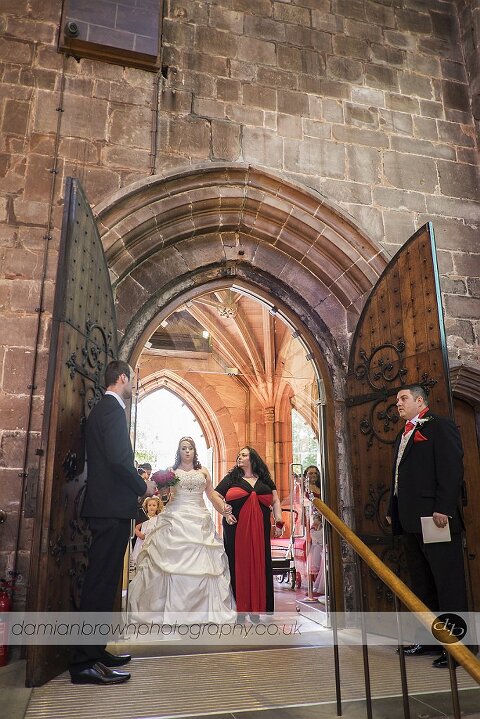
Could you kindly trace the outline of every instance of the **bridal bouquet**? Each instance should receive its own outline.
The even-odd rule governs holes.
[[[159,489],[164,489],[168,487],[172,487],[176,485],[181,479],[171,470],[159,470],[152,474],[151,478],[156,484]]]

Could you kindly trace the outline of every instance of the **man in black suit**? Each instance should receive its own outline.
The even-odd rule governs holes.
[[[391,522],[393,533],[402,537],[412,590],[433,612],[466,612],[468,608],[462,544],[463,523],[459,509],[459,503],[463,479],[463,452],[461,438],[456,426],[452,420],[435,415],[429,411],[426,393],[421,386],[414,385],[401,389],[397,395],[397,407],[400,418],[406,420],[405,427],[396,439],[394,457],[390,504],[387,519]],[[420,517],[432,517],[437,528],[450,524],[451,542],[424,543]],[[404,648],[405,655],[442,654],[432,662],[435,667],[447,667],[447,658],[439,646],[420,643]]]
[[[112,612],[122,573],[124,556],[131,530],[131,519],[135,517],[138,497],[147,494],[152,494],[156,484],[141,479],[134,465],[134,459],[125,416],[125,400],[131,399],[133,372],[127,363],[122,361],[113,361],[106,367],[105,382],[107,389],[105,395],[93,408],[86,422],[87,485],[82,514],[87,520],[92,538],[80,604],[80,612]],[[130,655],[114,655],[106,651],[105,645],[77,646],[74,659],[70,667],[71,681],[77,684],[112,684],[121,683],[131,678],[129,673],[110,669],[127,663],[131,659]]]

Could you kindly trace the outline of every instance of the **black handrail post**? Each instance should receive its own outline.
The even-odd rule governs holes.
[[[365,693],[367,713],[368,719],[372,719],[372,705],[371,688],[369,664],[367,631],[366,633],[364,606],[363,585],[362,573],[360,563],[360,559],[358,555],[356,556],[355,566],[360,595],[361,632],[362,636],[362,647],[364,674]]]
[[[338,628],[336,612],[337,605],[335,594],[335,578],[334,563],[332,560],[332,527],[327,520],[326,527],[325,558],[326,582],[328,599],[330,611],[329,613],[332,625],[334,664],[337,716],[342,716],[342,711],[340,677],[340,670],[338,640]]]
[[[397,625],[398,647],[402,692],[404,715],[405,719],[410,719],[410,713],[408,689],[405,658],[403,650],[403,638],[400,612],[398,596],[394,592],[394,601]]]
[[[456,672],[456,665],[454,660],[450,653],[446,652],[447,658],[450,677],[450,682],[452,697],[452,703],[454,715],[454,719],[461,719],[461,713],[459,700],[457,679]]]

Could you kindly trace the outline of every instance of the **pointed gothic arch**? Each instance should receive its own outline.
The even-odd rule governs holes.
[[[225,432],[214,410],[209,402],[209,398],[204,395],[192,384],[179,374],[168,369],[163,369],[141,378],[138,399],[140,401],[156,391],[163,388],[171,392],[184,402],[198,420],[208,445],[213,448],[214,460],[218,478],[222,478],[228,469],[225,462],[226,452],[226,445]],[[231,435],[235,431],[230,417],[223,417],[224,426]]]
[[[294,322],[300,320],[312,333],[330,370],[335,375],[340,366],[345,369],[350,335],[365,300],[387,263],[381,248],[364,234],[353,222],[318,193],[268,172],[248,165],[208,164],[169,175],[148,178],[119,191],[96,207],[95,211],[114,286],[122,355],[132,357],[161,319],[164,307],[176,305],[176,299],[197,295],[199,288],[229,287],[233,282],[277,299]],[[332,380],[340,397],[344,394],[341,377]]]

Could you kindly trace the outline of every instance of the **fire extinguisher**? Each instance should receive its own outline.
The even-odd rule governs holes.
[[[7,641],[8,629],[6,621],[1,619],[1,615],[11,611],[12,605],[11,594],[14,590],[17,576],[16,572],[10,572],[13,578],[9,581],[0,578],[0,667],[6,666],[8,662],[8,648]]]
[[[0,618],[0,667],[6,666],[8,662],[7,628],[7,623]],[[4,581],[3,585],[0,589],[0,615],[11,611],[11,599],[6,588]]]

